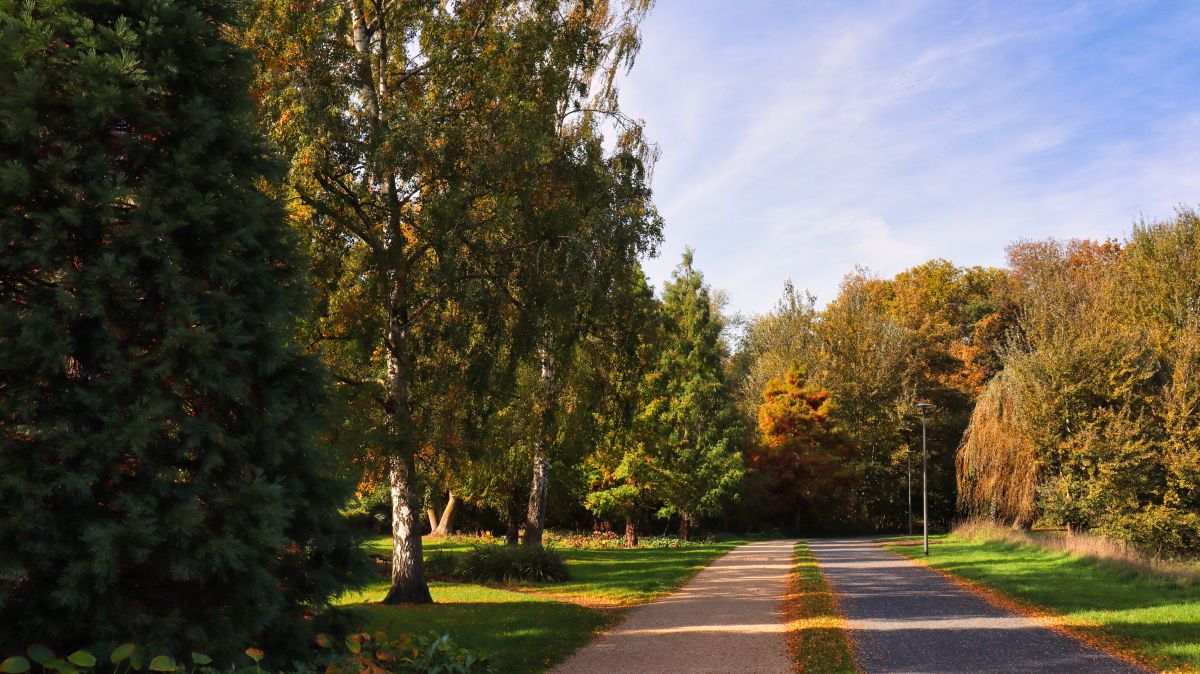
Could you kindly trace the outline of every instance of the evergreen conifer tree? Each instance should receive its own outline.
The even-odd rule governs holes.
[[[699,517],[717,511],[725,498],[733,495],[744,473],[743,459],[738,442],[743,432],[723,372],[724,349],[721,339],[722,323],[702,274],[693,267],[693,255],[689,248],[664,289],[662,309],[667,325],[667,335],[655,377],[657,395],[646,412],[664,435],[655,464],[663,472],[659,487],[665,506],[662,513],[680,516],[680,537],[687,541],[691,525]]]
[[[254,125],[248,88],[253,62],[225,39],[235,25],[236,4],[198,0],[6,0],[0,8],[0,277],[0,647],[21,646],[34,640],[70,648],[129,640],[182,655],[189,648],[226,656],[254,644],[282,656],[287,644],[306,643],[304,615],[344,587],[357,558],[336,517],[343,493],[308,442],[323,389],[318,369],[289,343],[303,288],[280,206],[259,190],[277,169]]]

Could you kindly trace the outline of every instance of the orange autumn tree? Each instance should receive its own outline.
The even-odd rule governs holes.
[[[793,366],[784,378],[771,380],[765,388],[758,416],[759,442],[749,457],[750,467],[766,484],[772,495],[772,508],[776,514],[791,514],[796,531],[830,529],[853,518],[855,507],[853,495],[859,481],[859,473],[855,460],[858,450],[833,419],[834,404],[828,391],[810,384],[805,369]]]

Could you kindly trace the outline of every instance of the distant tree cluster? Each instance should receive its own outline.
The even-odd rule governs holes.
[[[749,521],[769,521],[801,531],[898,530],[907,519],[907,490],[910,460],[920,461],[920,427],[915,402],[933,402],[937,410],[928,417],[930,464],[930,514],[935,523],[949,524],[955,514],[954,451],[965,428],[979,387],[999,368],[995,353],[1004,336],[1006,275],[1001,269],[959,268],[944,260],[934,260],[884,280],[859,269],[846,277],[836,298],[819,311],[813,297],[799,294],[789,282],[775,310],[748,320],[739,348],[730,365],[744,416],[757,420],[760,431],[752,450],[744,517]],[[796,401],[804,400],[819,423],[806,422],[789,432],[787,418],[803,411]],[[826,464],[817,474],[798,481],[813,461]],[[804,499],[813,514],[806,515],[796,507],[796,499]]]
[[[1021,528],[1041,524],[1086,530],[1128,543],[1154,556],[1200,554],[1200,396],[1198,352],[1200,341],[1200,220],[1194,210],[1182,209],[1170,221],[1137,224],[1127,241],[1037,241],[1012,244],[1007,269],[959,268],[938,259],[883,280],[858,271],[847,276],[837,297],[822,310],[789,285],[775,310],[748,321],[739,351],[730,362],[744,417],[759,419],[759,435],[749,451],[745,518],[792,516],[800,531],[831,525],[843,528],[898,529],[906,514],[907,468],[920,439],[914,402],[929,402],[930,515],[936,525],[966,514],[989,517]],[[841,450],[843,440],[828,437],[816,442],[802,400],[838,427],[855,451]],[[794,501],[818,496],[839,505],[822,507],[823,517],[805,518]],[[844,458],[796,482],[797,469],[836,455]],[[846,468],[846,475],[827,485],[833,466]]]
[[[985,386],[958,456],[960,499],[965,509],[1026,528],[1040,519],[1125,541],[1152,555],[1168,556],[1200,553],[1200,336],[1200,219],[1192,209],[1182,209],[1169,221],[1138,224],[1127,241],[1022,242],[1009,248],[1012,325],[1000,355],[1001,372]]]

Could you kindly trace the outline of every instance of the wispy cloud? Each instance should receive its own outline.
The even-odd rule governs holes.
[[[714,284],[727,290],[736,309],[755,313],[771,306],[788,276],[828,301],[844,273],[861,264],[888,275],[936,256],[964,264],[998,264],[1006,244],[1018,238],[1121,235],[1137,215],[1164,216],[1178,203],[1200,201],[1200,63],[1194,6],[1142,2],[1055,5],[1039,2],[709,2],[662,0],[645,27],[643,54],[624,87],[625,108],[643,118],[664,152],[656,173],[656,200],[668,223],[663,257],[646,265],[655,281],[664,279],[684,245],[694,245],[698,264]]]

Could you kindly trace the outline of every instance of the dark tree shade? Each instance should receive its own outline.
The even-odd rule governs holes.
[[[289,342],[304,292],[281,207],[259,190],[277,169],[255,127],[247,88],[253,63],[224,38],[235,22],[236,4],[198,0],[0,0],[0,458],[0,647],[38,641],[67,646],[129,640],[171,649],[203,648],[216,655],[255,645],[279,648],[305,640],[304,615],[344,587],[358,556],[336,520],[343,493],[309,443],[322,393],[320,371]]]

